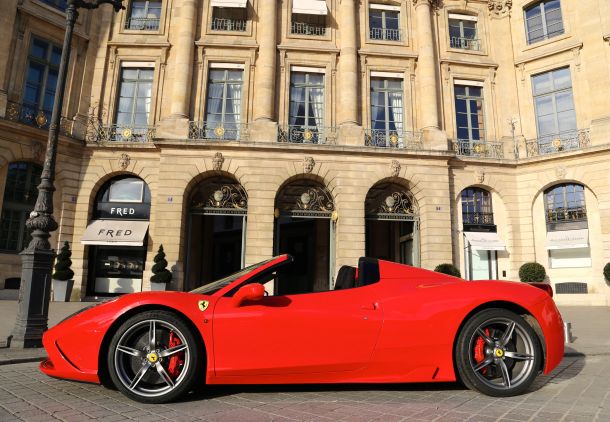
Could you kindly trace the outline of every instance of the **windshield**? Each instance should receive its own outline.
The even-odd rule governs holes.
[[[260,267],[278,258],[274,257],[272,258],[250,266],[242,269],[228,276],[195,289],[189,292],[191,293],[211,295],[218,291],[227,286],[236,280],[250,272],[255,270]]]

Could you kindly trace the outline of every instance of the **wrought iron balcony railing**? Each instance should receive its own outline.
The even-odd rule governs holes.
[[[277,142],[282,142],[312,144],[334,144],[337,137],[337,128],[333,127],[319,127],[295,125],[278,126]]]
[[[480,39],[474,39],[459,37],[450,37],[450,47],[455,49],[459,49],[475,51],[481,51]]]
[[[97,121],[92,121],[90,119],[87,130],[86,141],[95,143],[114,142],[122,142],[145,143],[152,142],[156,134],[156,127],[143,125],[129,125],[117,124],[105,125]]]
[[[400,41],[402,39],[401,34],[401,29],[374,28],[370,28],[369,33],[369,39],[372,40]]]
[[[462,214],[463,225],[494,225],[494,220],[493,213],[481,212],[466,212]]]
[[[536,156],[556,153],[564,151],[578,150],[590,146],[590,129],[582,129],[582,130],[567,132],[562,134],[546,136],[541,138],[526,141],[526,147],[527,157],[532,157]]]
[[[326,25],[316,24],[304,22],[292,21],[291,28],[291,33],[299,35],[322,36],[326,35]]]
[[[242,32],[246,31],[247,25],[247,20],[243,19],[235,19],[217,18],[213,18],[211,25],[211,30],[218,31],[235,31]]]
[[[365,146],[387,148],[394,148],[414,150],[418,150],[423,148],[422,133],[420,132],[397,131],[377,129],[365,129]]]
[[[125,29],[134,30],[159,30],[160,18],[158,17],[148,18],[140,17],[131,17],[126,19],[125,24]]]
[[[483,158],[492,158],[499,159],[504,158],[503,144],[500,142],[495,142],[480,140],[457,139],[452,141],[454,151],[455,151],[458,156],[465,156]]]
[[[564,208],[546,209],[546,218],[547,224],[563,223],[576,222],[580,222],[587,221],[587,214],[586,207],[572,207],[568,208]]]
[[[8,101],[4,119],[12,121],[19,122],[24,124],[42,129],[48,129],[51,118],[51,110],[43,110],[29,105]],[[60,117],[60,133],[68,136],[72,136],[72,129],[74,121],[65,117]]]
[[[208,140],[231,141],[249,140],[249,126],[245,123],[232,123],[206,122],[190,121],[188,138],[192,140]]]

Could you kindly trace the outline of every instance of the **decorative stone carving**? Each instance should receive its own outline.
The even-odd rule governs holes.
[[[475,181],[480,184],[484,183],[486,175],[485,169],[477,169],[475,172]]]
[[[225,160],[221,152],[217,152],[214,157],[212,161],[213,161],[213,169],[216,171],[220,171],[222,168],[223,164]]]
[[[510,12],[512,8],[512,0],[488,0],[488,8],[491,15],[498,17],[502,17],[507,16]]]
[[[392,160],[390,166],[391,173],[392,177],[398,177],[400,173],[401,169],[401,167],[400,163],[396,160]]]
[[[45,152],[43,144],[42,144],[38,142],[32,142],[31,146],[31,150],[32,156],[37,162],[42,162],[44,158],[44,154]]]
[[[563,166],[558,166],[557,168],[556,166],[555,172],[558,179],[565,179],[567,173],[567,169]]]
[[[118,161],[121,169],[124,170],[129,166],[131,159],[129,155],[125,153],[122,153]]]
[[[314,157],[305,157],[303,161],[303,169],[304,173],[310,173],[312,172],[315,165],[316,164],[314,159],[312,158]]]

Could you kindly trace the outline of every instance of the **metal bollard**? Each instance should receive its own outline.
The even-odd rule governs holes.
[[[573,342],[572,331],[572,327],[570,322],[564,322],[563,326],[564,330],[564,336],[565,342],[566,344],[571,343]]]

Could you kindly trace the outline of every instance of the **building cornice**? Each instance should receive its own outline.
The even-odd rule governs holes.
[[[440,63],[443,64],[445,63],[469,66],[498,69],[499,64],[494,62],[470,61],[446,57],[440,59]]]
[[[409,52],[404,53],[400,53],[393,51],[388,51],[386,52],[382,51],[378,51],[366,50],[360,49],[362,50],[358,50],[358,54],[365,56],[388,57],[415,59],[415,61],[418,57],[418,54]]]
[[[196,47],[215,47],[220,48],[243,49],[258,50],[259,46],[256,42],[252,41],[236,43],[232,42],[222,42],[214,41],[207,37],[203,37],[195,42]],[[218,39],[217,37],[214,38]]]
[[[516,67],[517,66],[535,61],[541,59],[552,56],[572,50],[576,49],[578,50],[582,49],[583,45],[583,41],[576,41],[569,43],[561,43],[556,46],[543,52],[538,52],[524,55],[517,57],[514,63]]]
[[[341,51],[338,48],[319,46],[312,44],[307,45],[305,44],[281,44],[277,46],[277,50],[284,51],[310,51],[337,54]]]

